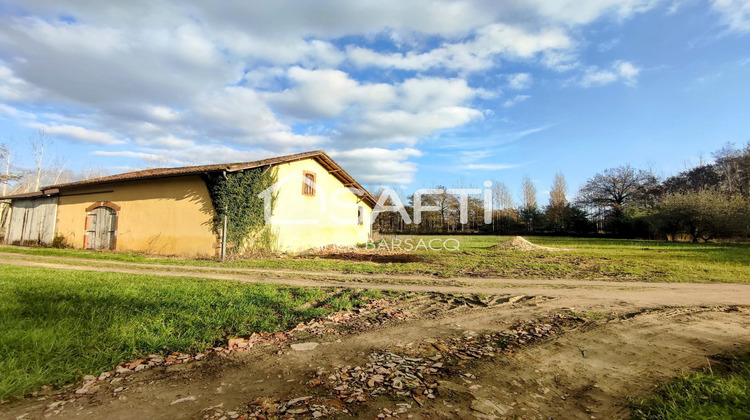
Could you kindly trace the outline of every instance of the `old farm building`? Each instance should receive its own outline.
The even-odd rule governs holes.
[[[121,250],[156,254],[207,257],[218,255],[232,228],[241,229],[236,220],[227,221],[227,235],[223,235],[225,218],[250,218],[255,223],[265,215],[272,215],[268,223],[262,221],[234,244],[236,248],[251,247],[262,230],[272,249],[283,251],[294,251],[326,245],[353,245],[367,241],[371,233],[369,220],[375,204],[374,198],[324,152],[314,151],[253,162],[171,168],[151,169],[46,187],[35,193],[4,197],[11,200],[11,213],[5,241],[12,244],[50,244],[55,240],[77,248]],[[242,195],[248,191],[219,190],[223,180],[243,180],[232,184],[253,192]],[[273,186],[265,189],[245,183],[257,178]],[[217,203],[225,209],[217,211]],[[257,198],[259,190],[263,198]]]

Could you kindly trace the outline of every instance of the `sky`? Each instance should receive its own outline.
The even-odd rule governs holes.
[[[100,169],[115,173],[151,167],[244,161],[311,150],[323,149],[364,185],[390,185],[405,191],[427,186],[481,186],[486,179],[504,182],[517,194],[524,175],[534,179],[543,201],[557,171],[566,175],[571,196],[594,173],[627,163],[668,176],[694,165],[729,141],[741,145],[750,139],[750,0],[510,0],[318,1],[288,0],[235,2],[186,0],[132,0],[125,2],[38,0],[18,2],[0,0],[0,142],[11,143],[17,166],[31,166],[29,142],[42,129],[54,143],[50,152],[73,170]]]

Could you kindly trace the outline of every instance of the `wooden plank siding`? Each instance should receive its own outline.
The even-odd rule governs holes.
[[[41,197],[39,198],[17,199],[12,202],[11,213],[6,242],[10,244],[37,245],[51,245],[54,238],[57,213],[57,197]]]

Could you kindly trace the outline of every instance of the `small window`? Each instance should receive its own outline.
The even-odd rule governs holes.
[[[364,209],[362,206],[358,206],[358,225],[362,226],[364,223]]]
[[[308,196],[314,196],[316,188],[315,185],[316,177],[314,173],[310,172],[304,172],[303,177],[303,185],[302,191],[303,195]]]

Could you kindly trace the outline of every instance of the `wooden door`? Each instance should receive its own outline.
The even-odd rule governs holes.
[[[113,209],[101,206],[94,209],[88,213],[86,223],[86,234],[88,238],[87,245],[87,249],[101,250],[114,249],[115,241],[115,235],[116,213]]]
[[[14,244],[35,245],[44,244],[49,245],[53,241],[57,206],[57,197],[44,197],[46,198],[26,199],[22,199],[14,200],[12,204],[11,213],[6,239],[8,243]]]

